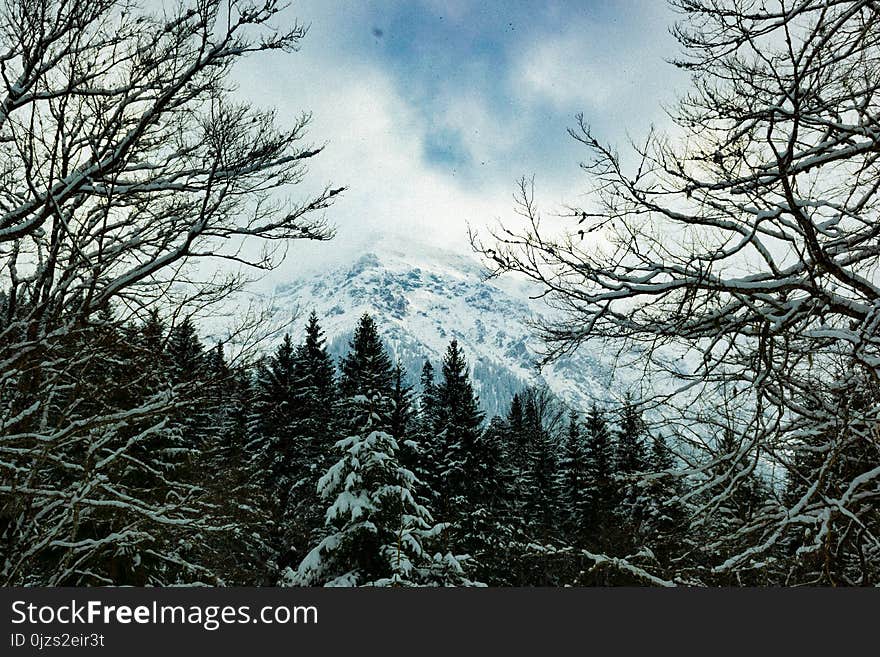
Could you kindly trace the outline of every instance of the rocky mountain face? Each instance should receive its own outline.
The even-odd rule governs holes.
[[[486,280],[486,271],[474,257],[413,244],[390,244],[379,242],[350,262],[279,287],[274,299],[279,308],[299,310],[303,315],[315,310],[320,318],[332,353],[339,358],[347,351],[349,339],[359,317],[366,311],[374,316],[391,355],[406,368],[410,382],[416,386],[424,361],[430,358],[438,374],[443,354],[450,340],[457,339],[469,360],[476,390],[488,416],[504,413],[512,395],[528,385],[545,384],[566,401],[581,406],[593,399],[607,399],[611,382],[611,369],[599,354],[579,353],[538,371],[535,365],[538,344],[528,323],[542,308],[529,297],[529,285],[513,280]]]

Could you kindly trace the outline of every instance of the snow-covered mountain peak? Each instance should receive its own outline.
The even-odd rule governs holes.
[[[588,398],[605,398],[609,385],[610,369],[591,357],[581,356],[555,364],[539,374],[534,366],[537,344],[527,324],[537,310],[518,281],[503,287],[496,280],[486,280],[487,271],[476,257],[398,240],[378,240],[351,261],[312,276],[302,278],[276,289],[276,303],[279,307],[318,312],[333,353],[339,357],[347,351],[349,338],[360,316],[366,312],[372,314],[391,353],[407,368],[411,382],[415,382],[426,357],[438,366],[449,341],[457,338],[471,365],[476,388],[487,413],[503,413],[513,393],[527,385],[544,382],[569,401],[581,404]]]

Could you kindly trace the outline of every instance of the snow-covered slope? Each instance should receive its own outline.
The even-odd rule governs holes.
[[[332,351],[337,358],[346,352],[351,334],[360,316],[365,312],[372,314],[393,357],[401,361],[415,384],[425,359],[430,359],[438,371],[447,344],[455,337],[463,348],[471,366],[476,389],[487,414],[503,413],[513,393],[532,383],[546,382],[560,397],[580,406],[592,399],[607,399],[611,383],[610,369],[596,357],[582,353],[537,372],[534,363],[538,344],[526,322],[541,308],[528,297],[529,285],[513,280],[485,280],[486,271],[476,258],[413,243],[379,241],[349,263],[279,286],[274,303],[283,309],[299,309],[303,316],[314,309],[318,313]]]

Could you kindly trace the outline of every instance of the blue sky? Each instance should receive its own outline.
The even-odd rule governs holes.
[[[686,82],[685,76],[663,60],[676,55],[677,47],[667,30],[676,18],[662,1],[561,0],[539,1],[400,0],[300,0],[286,12],[311,27],[299,53],[250,60],[237,71],[242,93],[259,104],[277,106],[281,123],[301,110],[313,111],[312,140],[327,144],[309,179],[315,185],[330,181],[351,187],[345,198],[327,215],[340,229],[334,252],[353,248],[381,232],[415,235],[460,248],[466,225],[478,227],[512,216],[511,195],[518,177],[535,175],[539,196],[548,210],[575,201],[586,185],[578,164],[585,153],[565,132],[580,111],[603,138],[624,148],[627,134],[641,138],[651,124],[664,124],[661,103],[669,103]]]

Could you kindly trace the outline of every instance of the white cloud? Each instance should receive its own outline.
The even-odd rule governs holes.
[[[471,160],[477,164],[492,161],[502,157],[517,145],[522,136],[520,122],[500,119],[497,112],[493,112],[487,100],[475,90],[466,90],[450,93],[443,98],[436,115],[439,126],[456,134]]]
[[[338,16],[321,11],[311,15],[311,31],[300,53],[290,55],[272,54],[244,62],[237,74],[243,95],[262,105],[276,107],[281,124],[305,110],[314,112],[309,137],[318,143],[328,142],[325,151],[312,161],[306,187],[316,190],[329,182],[350,187],[342,199],[328,211],[327,218],[338,226],[338,237],[328,244],[293,243],[286,263],[268,280],[282,283],[303,270],[361,249],[379,234],[396,233],[446,247],[466,248],[466,224],[481,226],[513,217],[512,195],[516,177],[538,170],[537,191],[550,210],[567,202],[577,203],[583,180],[573,158],[569,172],[550,179],[541,176],[541,158],[560,156],[557,152],[543,153],[541,143],[523,143],[536,136],[523,128],[541,116],[534,106],[546,101],[570,113],[591,108],[598,114],[615,119],[628,114],[635,124],[646,124],[637,107],[619,108],[634,95],[627,85],[639,87],[644,70],[633,76],[625,63],[584,55],[585,26],[525,46],[510,75],[512,101],[518,106],[501,122],[496,108],[480,87],[446,89],[428,110],[433,125],[426,120],[425,108],[413,105],[412,94],[377,64],[360,58],[354,53],[331,47],[338,37]],[[493,162],[477,182],[432,164],[425,159],[425,143],[439,128],[454,132],[474,162]],[[540,126],[562,134],[566,125]],[[360,16],[346,15],[345,23],[359,22]],[[485,73],[507,75],[506,70]],[[630,49],[622,43],[615,51]]]
[[[327,182],[350,188],[326,215],[338,228],[338,237],[328,244],[293,244],[286,264],[270,278],[278,283],[303,269],[359,248],[378,234],[395,233],[447,247],[464,248],[467,222],[481,223],[510,211],[511,182],[476,189],[424,161],[424,145],[429,127],[414,106],[409,105],[387,74],[365,64],[316,62],[305,53],[289,56],[289,67],[274,60],[270,64],[254,62],[241,72],[242,95],[259,98],[262,104],[278,107],[281,122],[305,108],[314,113],[309,135],[317,142],[327,140],[326,150],[311,162],[308,180],[313,189]],[[493,130],[485,104],[477,98],[463,98],[450,104],[442,119],[454,127],[476,127],[477,132]],[[474,139],[468,147],[479,153],[481,139]],[[289,91],[300,90],[295,97]]]
[[[603,70],[593,58],[584,65],[573,65],[573,53],[584,53],[584,35],[573,32],[535,43],[522,53],[512,75],[511,86],[525,100],[550,102],[558,110],[572,113],[591,108],[595,109],[604,108],[619,93],[620,77],[614,75],[614,71]]]
[[[509,71],[508,83],[511,93],[530,105],[548,104],[558,111],[570,114],[584,113],[589,121],[597,121],[609,127],[620,129],[619,136],[628,129],[641,130],[651,123],[662,122],[664,114],[660,103],[674,100],[674,90],[680,87],[684,76],[664,59],[675,53],[675,42],[664,29],[657,29],[667,18],[647,14],[638,21],[634,19],[623,30],[620,25],[586,21],[572,22],[561,32],[541,35],[525,45]]]

